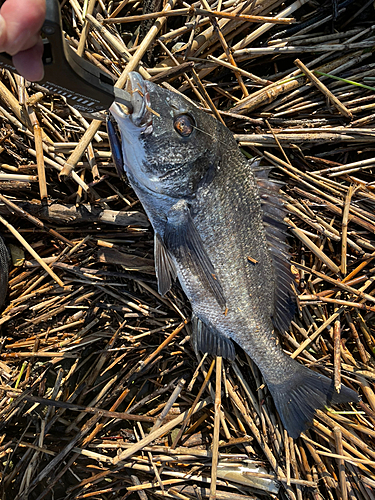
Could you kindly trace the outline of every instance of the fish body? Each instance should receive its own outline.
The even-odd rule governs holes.
[[[195,350],[234,359],[235,353],[233,341],[242,347],[258,366],[269,388],[282,421],[291,436],[296,438],[312,420],[315,410],[327,404],[358,400],[358,394],[344,386],[337,394],[331,380],[308,369],[284,353],[275,332],[275,327],[281,331],[288,327],[294,312],[294,301],[291,291],[292,280],[285,241],[286,226],[283,221],[283,207],[278,196],[278,186],[259,174],[240,152],[230,131],[215,119],[180,95],[143,80],[137,73],[129,73],[128,89],[134,97],[133,113],[128,114],[116,103],[110,108],[121,134],[124,168],[131,184],[144,207],[155,231],[155,261],[159,292],[164,295],[177,277],[191,303],[193,311],[193,343]]]

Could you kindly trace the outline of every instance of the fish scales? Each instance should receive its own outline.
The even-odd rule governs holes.
[[[165,295],[177,277],[191,303],[193,311],[193,326],[192,341],[195,349],[234,360],[235,354],[233,341],[243,348],[259,367],[271,393],[283,424],[291,436],[296,438],[311,423],[316,409],[331,404],[358,400],[357,392],[343,386],[340,393],[336,392],[330,379],[308,369],[284,353],[275,332],[275,326],[281,330],[289,325],[292,315],[291,274],[286,251],[283,209],[277,193],[279,188],[245,159],[228,129],[189,100],[180,95],[143,80],[138,73],[130,73],[126,88],[133,97],[131,114],[115,103],[110,110],[121,134],[123,163],[117,165],[120,176],[125,171],[131,184],[143,205],[155,230],[155,261],[159,292]],[[121,146],[117,143],[112,122],[109,122],[109,132],[114,158],[119,158]]]
[[[265,251],[267,244],[263,227],[261,208],[254,177],[249,164],[243,160],[236,148],[225,162],[225,168],[219,170],[210,184],[204,189],[205,193],[197,193],[197,197],[193,210],[193,220],[198,229],[223,289],[227,311],[225,315],[218,307],[216,300],[207,289],[197,301],[194,296],[190,298],[194,311],[203,321],[207,320],[237,342],[248,352],[259,367],[264,366],[269,362],[269,350],[264,349],[273,330],[271,318],[274,300],[275,278],[269,252]],[[255,260],[256,264],[249,262],[248,255]],[[272,370],[273,359],[268,369]],[[231,173],[230,178],[227,174],[227,168]],[[254,354],[259,350],[259,355]]]

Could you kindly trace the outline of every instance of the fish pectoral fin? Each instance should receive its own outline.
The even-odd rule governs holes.
[[[160,235],[157,233],[155,233],[155,243],[154,247],[155,263],[155,268],[157,277],[158,285],[158,290],[160,295],[164,296],[170,289],[177,276],[177,272],[171,256],[161,239]]]
[[[164,235],[164,242],[168,250],[175,258],[178,263],[183,269],[188,269],[195,275],[205,288],[209,288],[213,294],[220,307],[225,309],[226,303],[222,287],[219,280],[216,275],[213,265],[206,251],[202,240],[192,218],[188,204],[185,200],[181,200],[174,205],[167,214],[167,222]]]
[[[235,359],[235,349],[232,341],[221,333],[215,328],[212,326],[208,326],[196,316],[193,314],[192,321],[192,330],[191,341],[195,352],[201,351],[201,352],[223,357],[232,361]]]

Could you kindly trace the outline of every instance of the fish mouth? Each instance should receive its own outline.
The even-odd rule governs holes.
[[[114,119],[117,125],[117,131],[115,127],[107,130],[112,151],[115,151],[119,159],[118,166],[115,161],[115,165],[121,177],[124,171],[135,179],[141,178],[143,184],[147,184],[149,178],[143,178],[143,171],[146,160],[146,153],[144,141],[145,136],[151,134],[153,130],[152,113],[150,105],[150,96],[147,87],[147,83],[137,72],[130,72],[126,81],[125,90],[130,97],[129,107],[116,101],[110,106],[110,112]]]
[[[145,131],[151,127],[152,127],[152,116],[150,104],[150,97],[146,87],[146,82],[138,72],[130,72],[127,79],[124,90],[125,90],[131,95],[131,109],[117,103],[121,108],[124,114],[127,114],[134,126],[142,128]]]

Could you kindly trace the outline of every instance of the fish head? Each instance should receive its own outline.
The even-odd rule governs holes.
[[[200,185],[213,175],[213,171],[220,162],[222,142],[220,130],[225,128],[216,120],[183,96],[145,80],[137,73],[130,72],[125,89],[130,93],[132,101],[132,109],[128,109],[117,103],[112,104],[110,110],[117,123],[121,136],[124,167],[130,182],[158,194],[174,197],[193,197]]]

